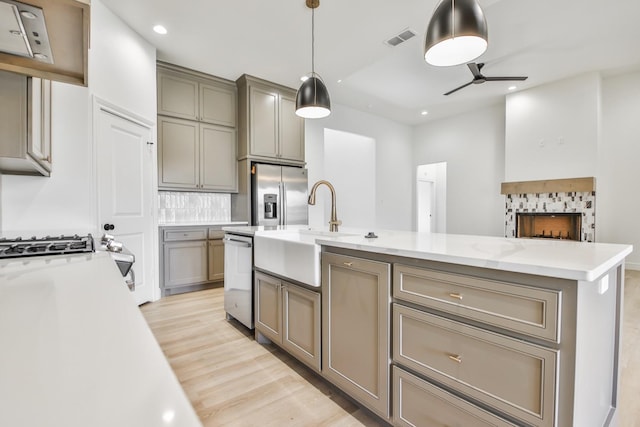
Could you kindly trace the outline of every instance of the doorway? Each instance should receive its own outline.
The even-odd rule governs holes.
[[[446,233],[446,162],[440,162],[438,163],[418,165],[416,175],[416,230],[419,232],[429,232]]]
[[[133,268],[135,274],[135,286],[134,297],[138,305],[156,298],[154,245],[155,225],[153,212],[155,207],[153,182],[155,157],[151,126],[118,109],[96,100],[94,104],[94,127],[97,192],[97,215],[100,233],[108,223],[113,227],[108,233],[112,235],[133,253],[136,259]]]

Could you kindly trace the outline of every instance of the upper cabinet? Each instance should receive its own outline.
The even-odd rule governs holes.
[[[235,87],[227,82],[215,79],[212,77],[200,79],[191,75],[186,75],[182,72],[176,72],[158,67],[157,81],[158,85],[158,114],[230,127],[236,127],[236,92]]]
[[[237,144],[236,121],[237,111],[236,104],[237,94],[234,82],[164,63],[158,63],[157,79],[158,89],[158,189],[194,191],[225,192],[237,192]]]
[[[42,79],[27,77],[23,75],[0,71],[0,172],[7,174],[35,175],[50,176],[51,170],[51,81]]]
[[[295,104],[296,90],[272,83],[247,75],[243,75],[237,80],[239,105],[238,116],[239,159],[249,158],[258,160],[275,161],[279,163],[304,164],[305,159],[304,146],[304,120],[295,114]]]

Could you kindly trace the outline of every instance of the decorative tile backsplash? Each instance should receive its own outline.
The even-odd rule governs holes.
[[[231,213],[231,199],[230,194],[222,193],[171,192],[165,191],[158,192],[159,202],[159,223],[206,222],[217,222],[230,221]]]
[[[520,212],[553,213],[566,213],[577,212],[582,213],[581,236],[582,241],[595,242],[595,191],[591,192],[567,192],[545,193],[513,194],[507,194],[505,206],[506,215],[505,228],[505,237],[516,237],[516,214]]]

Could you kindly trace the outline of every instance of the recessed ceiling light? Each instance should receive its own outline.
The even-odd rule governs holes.
[[[337,83],[342,83],[342,79],[338,79],[340,80],[337,80]]]
[[[153,28],[153,30],[157,33],[162,35],[167,34],[167,30],[164,26],[160,25],[155,25]]]
[[[421,112],[421,115],[425,116],[428,115],[428,111],[425,110]]]
[[[511,86],[507,88],[509,89],[507,90],[512,91],[517,89],[517,87],[515,86]]]

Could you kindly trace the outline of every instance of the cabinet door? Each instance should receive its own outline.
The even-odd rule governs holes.
[[[200,124],[200,188],[211,190],[225,191],[230,192],[237,192],[237,141],[235,129],[219,126]]]
[[[295,97],[280,96],[279,127],[279,157],[290,160],[304,161],[305,156],[304,145],[304,120],[295,114]]]
[[[249,88],[250,98],[250,154],[256,156],[270,157],[275,158],[278,153],[278,126],[277,122],[278,118],[278,94],[272,91],[252,86]]]
[[[323,344],[322,355],[323,361],[322,374],[337,386],[385,419],[389,420],[390,333],[389,329],[390,313],[390,264],[327,253],[322,254],[322,324]]]
[[[207,266],[207,241],[189,241],[187,242],[179,242],[165,243],[164,248],[164,288],[170,288],[184,286],[207,282],[208,281]]]
[[[283,321],[282,346],[295,357],[319,372],[320,368],[321,329],[320,294],[291,284],[286,284],[283,288]]]
[[[199,88],[199,101],[200,121],[225,126],[232,127],[236,126],[237,107],[236,106],[236,91],[232,88],[222,87],[204,83],[200,83]]]
[[[29,94],[29,102],[28,126],[29,132],[27,147],[27,152],[31,157],[48,171],[51,171],[51,81],[37,78],[28,78]]]
[[[158,165],[159,181],[157,185],[161,188],[181,188],[194,189],[199,188],[199,174],[198,123],[185,120],[164,117],[160,117],[158,129],[159,136]]]
[[[279,344],[281,343],[282,330],[281,289],[282,285],[280,280],[264,274],[255,272],[255,287],[254,291],[255,297],[255,314],[255,328],[265,336],[272,341]]]
[[[208,281],[220,281],[224,279],[224,245],[222,239],[217,239],[215,240],[210,240],[208,243]]]
[[[24,157],[27,138],[27,78],[21,75],[3,71],[0,71],[0,157],[17,158]]]
[[[199,87],[197,81],[186,78],[174,73],[162,70],[158,72],[157,78],[158,90],[158,114],[193,120],[198,120],[198,93]]]

